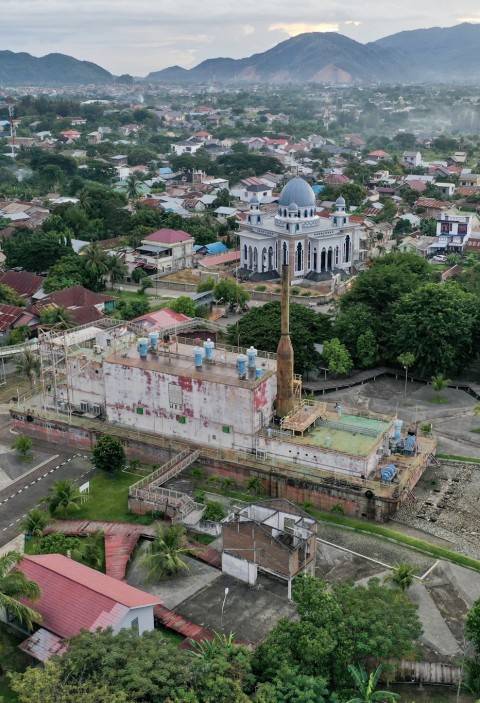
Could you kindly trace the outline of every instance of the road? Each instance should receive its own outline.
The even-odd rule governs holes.
[[[35,442],[35,446],[43,452],[47,452],[50,458],[39,467],[28,472],[0,491],[0,546],[4,545],[21,532],[19,524],[27,512],[38,504],[48,493],[54,482],[61,479],[72,479],[78,482],[85,480],[93,473],[90,460],[87,455],[62,450],[60,446],[41,442]],[[5,424],[0,431],[2,435],[5,430]]]

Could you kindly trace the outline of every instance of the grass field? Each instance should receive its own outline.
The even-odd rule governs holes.
[[[79,519],[129,522],[143,524],[151,524],[155,519],[149,515],[141,516],[131,513],[128,509],[128,490],[131,485],[140,479],[141,475],[119,471],[118,475],[112,476],[102,473],[97,473],[90,481],[90,492],[86,501],[79,510],[69,516],[73,519]]]

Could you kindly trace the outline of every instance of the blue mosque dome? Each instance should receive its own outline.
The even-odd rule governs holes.
[[[279,198],[279,205],[288,207],[293,203],[300,208],[309,207],[315,207],[315,194],[310,185],[303,179],[299,177],[295,177],[288,182],[284,187]]]

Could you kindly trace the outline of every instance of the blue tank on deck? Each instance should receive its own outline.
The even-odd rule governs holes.
[[[148,339],[144,337],[138,339],[137,348],[139,355],[141,359],[146,359],[148,355]]]
[[[385,482],[391,482],[395,477],[397,473],[397,469],[395,464],[389,464],[381,470],[381,480]]]
[[[410,434],[405,438],[404,445],[404,451],[407,453],[413,454],[415,450],[416,444],[416,435]]]
[[[394,438],[396,442],[399,442],[401,438],[401,432],[403,424],[403,421],[397,418],[394,422]]]
[[[158,349],[159,333],[157,332],[151,332],[149,335],[150,347],[152,351],[157,351]]]
[[[197,369],[201,369],[203,365],[204,351],[205,350],[201,347],[195,347],[194,350],[194,360],[195,368]]]
[[[262,369],[258,368],[256,368],[255,372],[255,376],[257,380],[258,379],[262,377],[264,372],[263,371]]]
[[[237,368],[239,376],[239,378],[244,378],[246,377],[247,369],[247,358],[245,355],[241,354],[237,357]]]
[[[205,359],[210,362],[213,361],[214,357],[214,352],[215,346],[214,342],[210,339],[208,338],[204,343],[203,345],[205,353]]]

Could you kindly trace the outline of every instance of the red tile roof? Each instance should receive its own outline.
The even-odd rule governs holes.
[[[153,242],[163,244],[173,244],[186,241],[193,239],[191,235],[182,230],[178,230],[163,228],[148,235],[144,241]]]
[[[230,251],[222,254],[217,255],[213,255],[207,256],[198,261],[200,266],[209,267],[231,263],[235,262],[240,260],[240,251]]]
[[[324,180],[326,184],[333,185],[342,185],[350,182],[350,179],[346,176],[342,174],[330,174],[325,176]]]
[[[35,316],[28,312],[24,308],[16,306],[4,304],[0,304],[0,331],[4,332],[11,329],[15,324],[22,325],[28,325],[33,320]]]
[[[192,319],[186,315],[174,311],[169,308],[163,308],[163,309],[145,314],[139,317],[135,318],[134,322],[143,326],[151,331],[155,330],[159,331],[181,323],[190,321]]]
[[[42,277],[27,271],[17,271],[9,270],[0,275],[0,284],[7,285],[16,291],[21,296],[31,297],[35,293],[42,287],[43,281]]]
[[[53,304],[67,308],[75,308],[83,306],[92,306],[97,305],[114,300],[112,296],[94,292],[80,285],[76,285],[49,294],[46,298],[42,299],[41,304]]]
[[[42,616],[42,625],[54,634],[67,638],[73,637],[83,629],[92,631],[98,628],[112,626],[121,621],[129,609],[156,605],[160,602],[159,598],[132,587],[125,583],[99,572],[62,555],[54,554],[32,556],[25,555],[17,568],[40,586],[41,597],[32,605]]]

